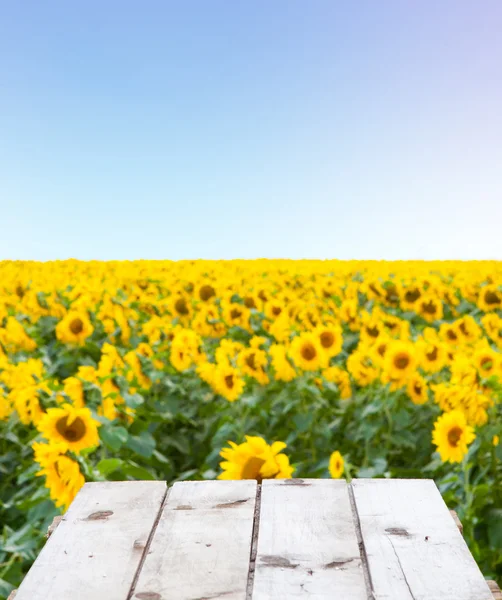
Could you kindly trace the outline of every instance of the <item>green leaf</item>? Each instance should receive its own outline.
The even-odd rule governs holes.
[[[144,397],[137,393],[135,394],[131,394],[127,392],[126,391],[123,395],[126,405],[134,409],[138,408],[138,407],[144,403]]]
[[[11,591],[15,589],[13,585],[3,579],[0,579],[0,597],[2,597],[7,598],[9,595]]]
[[[129,436],[127,441],[126,446],[134,452],[146,458],[150,458],[152,455],[156,445],[155,441],[152,435],[146,431],[142,431],[139,435],[135,436]]]
[[[107,447],[114,451],[118,450],[128,441],[129,435],[127,431],[124,427],[118,426],[105,425],[100,428],[100,437]]]
[[[489,512],[488,517],[488,536],[490,543],[490,545],[502,551],[502,509],[494,509]]]
[[[137,480],[154,480],[157,478],[146,469],[140,466],[133,464],[125,464],[122,470],[127,475]]]
[[[105,476],[113,472],[122,467],[123,463],[123,460],[116,458],[107,458],[102,460],[97,464],[97,468],[100,473]]]

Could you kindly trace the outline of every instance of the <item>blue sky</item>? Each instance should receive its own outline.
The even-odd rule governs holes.
[[[287,257],[292,258],[502,258],[502,3],[498,0],[386,1],[290,0],[227,1],[65,1],[0,2],[0,258],[47,259],[75,257],[83,259]]]

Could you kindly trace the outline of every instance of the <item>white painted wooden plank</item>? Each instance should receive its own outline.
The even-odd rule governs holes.
[[[232,481],[178,482],[171,489],[148,553],[132,596],[134,600],[198,600],[216,598],[227,600],[245,600],[250,556],[257,487],[256,480]]]
[[[264,480],[262,487],[258,543],[252,600],[285,599],[300,597],[339,600],[367,600],[367,594],[352,511],[346,482],[332,480],[293,479],[289,480]]]
[[[147,540],[158,515],[167,490],[165,482],[124,482],[88,483],[81,489],[57,528],[53,533],[23,581],[15,600],[125,600],[142,557]]]
[[[352,480],[352,487],[375,599],[410,600],[493,600],[490,590],[446,506],[433,480]]]

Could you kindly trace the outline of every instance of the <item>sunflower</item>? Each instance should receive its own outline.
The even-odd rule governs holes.
[[[230,365],[226,364],[218,364],[215,370],[213,380],[211,384],[215,392],[226,398],[230,402],[237,400],[241,395],[245,386],[245,382],[236,369]]]
[[[339,324],[334,323],[318,326],[313,332],[317,336],[319,344],[322,350],[329,359],[337,355],[342,351],[343,341],[342,330]]]
[[[42,468],[37,474],[37,476],[46,476],[46,481],[45,486],[49,489],[51,498],[55,503],[57,507],[64,507],[66,510],[86,481],[80,471],[78,463],[66,455],[67,447],[65,444],[46,444],[34,443],[33,447],[35,455],[35,461],[39,463]]]
[[[65,379],[63,383],[64,387],[64,392],[70,399],[73,403],[76,408],[81,408],[85,406],[85,398],[84,393],[83,382],[79,378],[71,376]]]
[[[416,312],[421,316],[427,321],[431,323],[442,318],[443,314],[443,305],[441,300],[434,295],[430,294],[426,294],[421,297],[416,306]]]
[[[409,380],[407,386],[407,391],[408,395],[414,404],[420,405],[425,404],[428,400],[428,389],[427,384],[424,378],[417,374],[414,374]]]
[[[467,425],[465,414],[460,410],[451,410],[453,411],[442,414],[435,422],[432,440],[437,449],[443,462],[449,462],[453,463],[462,461],[468,450],[468,445],[475,439],[475,435],[473,427]]]
[[[237,364],[242,374],[252,377],[262,385],[265,385],[269,383],[269,379],[265,371],[267,364],[267,355],[265,351],[258,348],[247,348],[240,353],[237,359]]]
[[[291,478],[294,469],[289,462],[289,458],[280,452],[287,446],[282,442],[275,442],[270,445],[262,438],[257,436],[245,436],[246,442],[238,445],[233,442],[229,441],[230,448],[224,448],[220,453],[224,461],[219,464],[223,471],[217,478],[223,480],[233,480],[254,479],[260,482],[264,479],[278,479]]]
[[[438,373],[448,362],[448,355],[444,346],[441,342],[430,339],[430,340],[422,339],[418,341],[416,345],[420,368],[429,373]]]
[[[458,345],[460,341],[460,335],[455,324],[449,323],[441,323],[439,330],[439,336],[444,343],[454,347]]]
[[[343,322],[347,324],[351,331],[358,331],[360,327],[359,316],[359,309],[357,300],[353,299],[345,299],[342,303],[339,310],[339,314],[340,318]]]
[[[291,357],[296,366],[306,371],[314,371],[327,365],[327,356],[320,343],[318,335],[309,332],[305,332],[300,335],[295,337],[291,345],[290,352]]]
[[[380,371],[371,349],[363,347],[360,347],[350,355],[347,361],[347,369],[359,386],[364,386],[362,387],[369,385],[378,378]]]
[[[8,399],[18,413],[20,421],[25,425],[32,424],[36,426],[40,422],[44,415],[39,399],[38,391],[36,385],[30,385],[26,387],[12,389],[9,394]]]
[[[466,315],[454,322],[454,326],[455,325],[460,335],[459,336],[462,341],[462,343],[466,342],[471,343],[477,341],[482,335],[482,330],[471,315]]]
[[[7,420],[12,412],[12,406],[10,400],[6,396],[3,390],[0,387],[0,421]]]
[[[190,303],[190,299],[182,294],[178,293],[173,295],[170,299],[169,310],[173,318],[177,318],[182,323],[186,323],[190,319],[192,312],[192,308]]]
[[[203,302],[208,302],[216,298],[217,292],[216,287],[214,282],[210,281],[203,281],[197,288],[196,293],[196,297]]]
[[[415,283],[407,286],[401,289],[401,293],[400,304],[402,309],[406,311],[415,311],[416,309],[417,303],[421,298],[423,294],[423,290],[422,287]]]
[[[93,333],[94,329],[86,312],[73,310],[68,312],[66,316],[60,321],[56,327],[56,336],[61,342],[70,344],[83,345],[88,337]]]
[[[250,330],[249,320],[251,311],[242,304],[231,302],[226,302],[222,304],[223,310],[223,318],[228,327],[238,326],[246,330]]]
[[[323,370],[322,374],[325,380],[332,383],[336,384],[339,390],[341,399],[349,399],[352,395],[352,391],[349,373],[340,367],[333,366]]]
[[[475,352],[473,356],[473,363],[477,370],[480,376],[486,378],[495,375],[499,375],[501,370],[501,355],[486,344],[484,345]]]
[[[388,346],[385,356],[384,363],[384,370],[390,379],[396,381],[402,381],[407,379],[414,373],[416,365],[415,350],[412,343],[401,341],[391,341]]]
[[[0,339],[3,344],[8,351],[15,352],[19,350],[23,350],[27,352],[31,352],[36,349],[37,345],[35,341],[29,337],[21,323],[15,317],[8,317],[6,325],[4,329],[0,329],[1,338]]]
[[[487,334],[495,343],[500,348],[502,348],[502,320],[497,314],[493,313],[489,313],[481,319],[483,326]]]
[[[296,371],[287,358],[287,350],[285,346],[281,344],[275,344],[270,347],[269,352],[272,360],[272,364],[275,374],[275,380],[287,382],[292,381],[296,376]]]
[[[277,297],[270,298],[264,305],[264,311],[266,316],[272,321],[278,318],[285,310],[286,306],[282,297]]]
[[[481,289],[478,299],[478,306],[482,311],[487,312],[498,310],[502,308],[502,293],[500,290],[498,285],[491,284],[486,286]]]
[[[384,326],[379,316],[376,312],[372,315],[364,312],[360,333],[361,341],[371,346],[379,337],[384,331]]]
[[[126,373],[127,380],[132,384],[135,380],[140,387],[141,388],[147,390],[151,387],[152,383],[150,379],[145,375],[141,361],[139,357],[140,353],[137,349],[128,352],[124,357],[124,362],[131,368]]]
[[[62,442],[67,444],[69,450],[78,454],[85,449],[99,445],[99,438],[97,428],[100,424],[93,419],[89,408],[77,408],[69,404],[65,404],[60,408],[49,408],[46,414],[39,422],[37,428],[43,434],[45,438],[51,442]]]
[[[331,477],[335,479],[339,479],[343,475],[344,469],[344,461],[343,457],[339,451],[334,451],[331,455],[329,461],[329,470]]]

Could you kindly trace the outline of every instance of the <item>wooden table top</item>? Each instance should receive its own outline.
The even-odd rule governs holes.
[[[352,600],[493,600],[492,594],[432,480],[354,480],[349,484],[340,480],[266,480],[259,486],[255,480],[180,482],[167,489],[166,482],[122,482],[90,483],[84,485],[17,591],[16,600],[251,600],[305,598]]]

